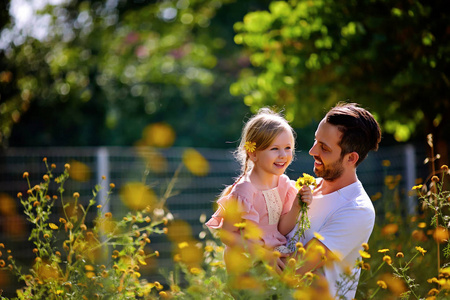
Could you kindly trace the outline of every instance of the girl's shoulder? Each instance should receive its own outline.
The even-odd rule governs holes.
[[[256,188],[250,181],[246,180],[241,180],[232,188],[231,193],[232,195],[237,196],[242,196],[246,198],[249,198],[255,195],[258,191]]]

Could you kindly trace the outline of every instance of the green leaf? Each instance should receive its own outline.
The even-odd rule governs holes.
[[[264,32],[271,28],[272,22],[272,16],[269,12],[265,11],[261,11],[259,12],[251,12],[244,16],[244,24],[245,28],[248,32],[257,33]]]
[[[284,1],[274,1],[276,2],[271,2],[269,6],[269,9],[274,17],[277,18],[279,17],[284,18],[289,17],[292,12],[292,9],[290,5]]]

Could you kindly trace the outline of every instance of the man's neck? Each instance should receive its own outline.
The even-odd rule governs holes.
[[[349,174],[343,174],[338,178],[334,180],[331,181],[323,179],[319,187],[318,193],[319,192],[324,195],[332,193],[345,187],[356,182],[358,179],[356,173],[356,171],[352,172],[347,173]]]

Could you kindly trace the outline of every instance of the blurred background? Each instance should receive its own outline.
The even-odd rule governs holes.
[[[22,172],[29,172],[31,181],[38,185],[45,171],[43,156],[57,165],[56,172],[63,172],[65,163],[71,163],[71,179],[66,188],[69,195],[77,190],[86,204],[92,196],[92,189],[97,183],[117,185],[108,208],[118,217],[123,211],[143,208],[125,191],[147,186],[152,192],[148,201],[155,201],[162,196],[178,168],[176,194],[165,203],[176,219],[173,232],[195,235],[206,234],[201,222],[213,212],[213,204],[222,188],[239,175],[239,167],[234,161],[231,153],[238,143],[243,122],[263,106],[271,106],[283,113],[297,132],[297,158],[287,173],[294,179],[304,172],[312,173],[312,160],[307,153],[313,142],[316,126],[327,110],[340,101],[357,102],[372,112],[383,128],[383,139],[379,151],[371,154],[358,170],[359,176],[373,200],[381,223],[387,211],[397,208],[405,217],[417,212],[417,199],[408,193],[419,177],[426,178],[431,164],[423,164],[433,144],[433,155],[439,154],[436,165],[448,164],[450,93],[450,10],[447,1],[383,1],[373,0],[351,1],[172,0],[160,1],[132,0],[83,1],[73,0],[9,0],[0,2],[0,240],[16,251],[15,257],[27,265],[32,259],[31,246],[27,240],[29,228],[15,194],[28,190]],[[172,243],[181,239],[173,236],[152,239],[154,247],[163,254],[148,276],[156,276],[156,269],[170,266]],[[0,271],[0,286],[7,295],[21,285],[6,272]],[[377,202],[381,194],[392,192],[399,187],[395,203]],[[433,134],[433,143],[428,143],[427,134]],[[100,204],[105,194],[101,193],[98,197]]]

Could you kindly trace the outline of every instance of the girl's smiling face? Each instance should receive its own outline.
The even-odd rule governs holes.
[[[251,154],[251,158],[254,163],[254,170],[268,176],[272,176],[274,175],[279,176],[283,174],[288,166],[292,162],[294,145],[294,138],[291,132],[287,130],[283,130],[281,133],[276,136],[272,142],[269,147],[263,150],[258,150]]]

